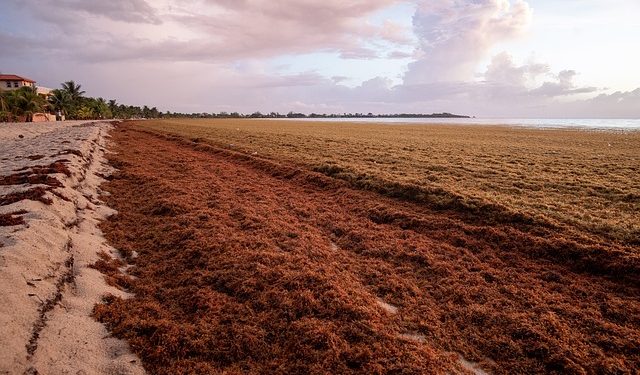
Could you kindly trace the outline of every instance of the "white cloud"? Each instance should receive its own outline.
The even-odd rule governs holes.
[[[471,79],[478,63],[495,43],[515,37],[525,30],[531,20],[532,12],[528,4],[520,0],[511,1],[507,0],[434,0],[436,1],[421,1],[413,18],[414,31],[419,40],[419,45],[422,56],[416,61],[410,64],[405,80],[412,83],[424,83],[442,81],[455,81]]]

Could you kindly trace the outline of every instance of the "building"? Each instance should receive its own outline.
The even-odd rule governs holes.
[[[0,74],[0,91],[12,91],[20,89],[22,87],[28,87],[35,88],[38,95],[46,99],[51,95],[52,89],[44,87],[36,87],[36,81],[16,75],[10,74]],[[57,114],[43,112],[41,113],[34,113],[32,116],[32,121],[36,122],[64,120],[64,116],[61,114]],[[19,121],[24,121],[23,119]]]
[[[7,74],[0,74],[0,89],[6,91],[11,91],[16,90],[22,87],[35,87],[38,94],[46,98],[51,94],[52,89],[40,86],[36,86],[36,81],[23,77],[17,75]]]
[[[42,96],[46,98],[50,96],[53,89],[45,87],[39,86],[37,86],[37,93]]]
[[[0,88],[6,91],[10,91],[18,89],[21,87],[26,86],[31,87],[35,87],[36,82],[28,78],[23,77],[15,75],[7,74],[0,74]]]

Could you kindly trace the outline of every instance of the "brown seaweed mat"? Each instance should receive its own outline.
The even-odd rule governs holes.
[[[115,336],[126,339],[152,374],[255,373],[499,373],[633,373],[640,365],[640,295],[637,258],[620,245],[576,240],[553,228],[532,228],[530,223],[487,222],[478,214],[395,199],[353,188],[345,182],[281,162],[243,155],[187,140],[152,134],[124,124],[111,133],[115,142],[110,162],[120,170],[104,187],[108,204],[119,212],[101,225],[108,239],[131,265],[129,281],[121,274],[114,283],[135,294],[127,301],[111,296],[95,308],[95,315]],[[112,280],[120,263],[104,259],[101,267]]]

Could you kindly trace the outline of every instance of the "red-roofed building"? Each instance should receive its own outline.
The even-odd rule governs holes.
[[[17,90],[23,87],[28,87],[36,89],[37,94],[46,100],[51,94],[51,89],[44,87],[36,87],[36,81],[25,77],[11,74],[0,74],[0,92],[5,91],[12,91]],[[32,114],[31,121],[35,122],[48,121],[56,121],[56,115],[51,113],[41,112],[43,113],[36,113]],[[19,116],[15,119],[19,121],[25,121],[25,116]],[[64,120],[64,116],[60,117]],[[14,116],[11,114],[10,118]]]
[[[31,87],[35,87],[36,82],[28,78],[10,74],[0,74],[0,87],[2,90],[9,91],[18,89],[21,87],[26,86]]]

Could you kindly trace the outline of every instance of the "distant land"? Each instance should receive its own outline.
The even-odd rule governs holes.
[[[286,114],[282,114],[275,112],[266,113],[256,112],[249,114],[243,114],[238,112],[202,113],[196,113],[188,114],[167,112],[166,117],[188,117],[211,118],[297,118],[295,119],[304,118],[471,118],[470,116],[453,114],[445,112],[441,113],[424,114],[416,113],[383,114],[363,113],[322,114],[312,113],[307,115],[303,113],[290,112]]]

